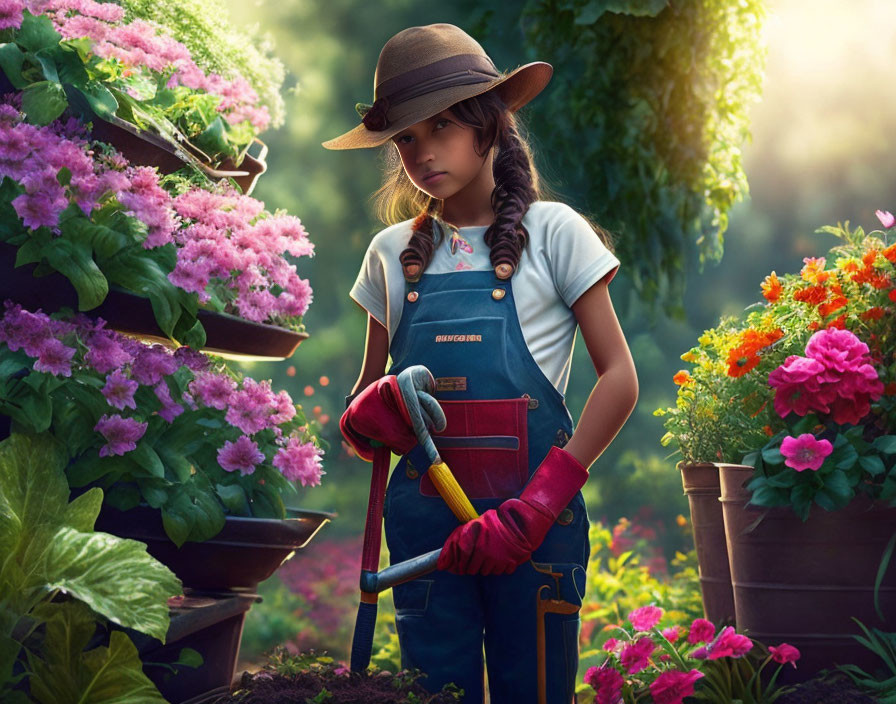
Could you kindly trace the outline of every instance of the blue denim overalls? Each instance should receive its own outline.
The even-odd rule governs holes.
[[[562,396],[537,365],[526,344],[518,321],[511,283],[490,270],[424,274],[417,283],[406,282],[401,320],[390,345],[392,375],[411,365],[422,364],[430,370],[438,383],[435,395],[445,410],[449,426],[432,440],[479,514],[520,493],[552,445],[563,446],[572,432],[572,421]],[[459,575],[440,570],[392,588],[403,669],[418,667],[428,676],[419,682],[433,694],[452,681],[465,691],[464,702],[478,704],[484,701],[483,641],[491,701],[495,704],[538,704],[538,652],[543,652],[543,676],[547,704],[573,703],[578,659],[579,616],[589,552],[589,522],[582,494],[578,492],[529,560],[509,575]],[[384,508],[385,533],[392,565],[440,547],[459,523],[424,472],[429,464],[420,445],[401,458],[389,481]],[[543,613],[547,605],[563,603],[555,612]]]

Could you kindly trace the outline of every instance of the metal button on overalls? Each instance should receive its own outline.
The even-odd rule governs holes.
[[[417,363],[426,366],[437,380],[437,397],[449,418],[449,430],[433,434],[433,441],[480,514],[519,494],[556,439],[572,435],[572,421],[562,397],[531,356],[520,327],[513,295],[513,278],[501,279],[494,270],[423,274],[405,297],[401,318],[390,345],[391,375]],[[420,683],[432,693],[453,681],[466,692],[463,702],[483,702],[483,642],[491,697],[493,703],[538,704],[537,653],[542,653],[546,671],[546,702],[562,704],[572,702],[578,658],[579,614],[568,612],[581,604],[589,552],[587,511],[579,491],[530,560],[508,575],[460,575],[438,570],[392,589],[403,668],[418,667],[428,675]],[[400,460],[389,481],[386,497],[386,539],[393,564],[441,547],[459,522],[428,480],[425,454],[419,445]],[[545,612],[546,596],[572,605],[565,613]]]

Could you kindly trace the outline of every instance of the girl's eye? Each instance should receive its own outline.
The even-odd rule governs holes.
[[[412,136],[406,134],[395,138],[396,144],[407,144],[406,138],[411,140]],[[442,118],[436,122],[436,128],[438,128],[442,123],[446,123],[446,125],[451,124],[450,120],[446,118]]]

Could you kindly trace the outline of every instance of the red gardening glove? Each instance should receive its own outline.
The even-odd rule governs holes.
[[[555,520],[584,484],[590,474],[571,454],[554,445],[533,475],[519,497],[508,499],[495,509],[489,509],[477,518],[459,526],[450,534],[444,545],[437,564],[437,568],[460,574],[508,574],[530,558],[532,553],[540,546]]]
[[[370,441],[374,440],[390,448],[394,453],[403,455],[410,451],[417,443],[408,411],[397,383],[397,376],[387,375],[369,385],[354,398],[340,419],[340,429],[346,440],[360,457],[369,462],[373,461],[374,451]]]

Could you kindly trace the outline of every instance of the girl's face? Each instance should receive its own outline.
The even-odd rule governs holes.
[[[480,175],[489,155],[481,156],[476,152],[476,131],[471,127],[463,124],[447,109],[432,117],[415,124],[396,134],[392,139],[398,148],[405,172],[418,189],[437,199],[447,199],[464,188]]]

